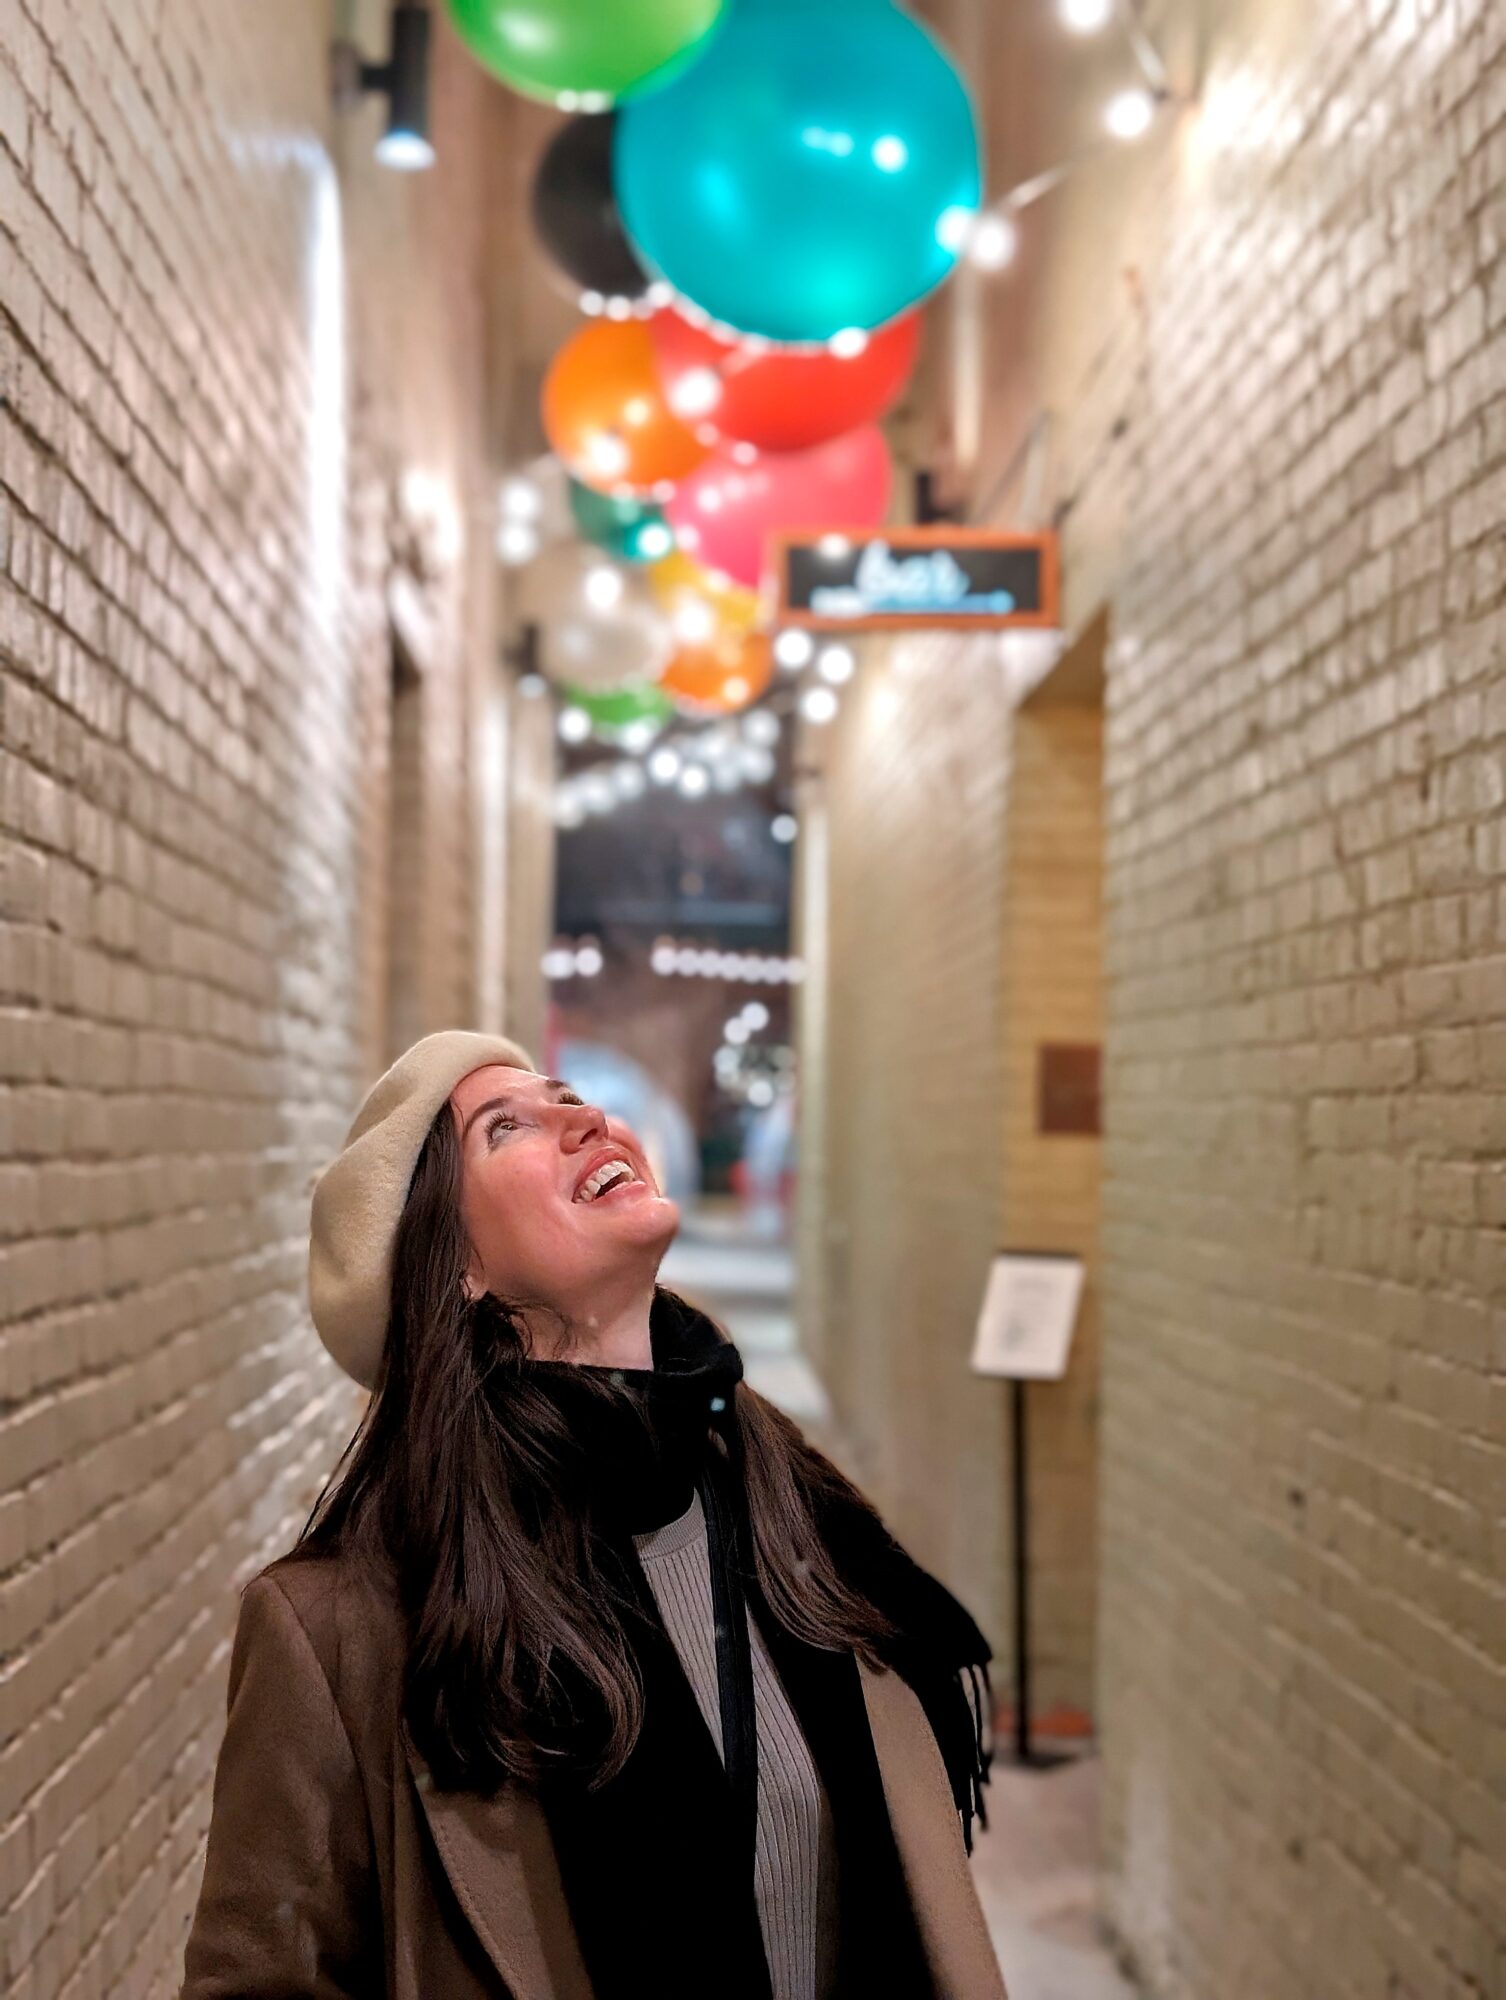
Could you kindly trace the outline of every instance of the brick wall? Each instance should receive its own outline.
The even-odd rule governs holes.
[[[800,998],[801,1129],[800,1320],[803,1338],[832,1399],[847,1462],[909,1548],[963,1597],[998,1649],[1006,1644],[1005,1483],[1006,1414],[1001,1386],[972,1376],[967,1361],[998,1226],[1001,1086],[997,1031],[1007,697],[999,650],[985,641],[937,635],[891,642],[870,638],[835,723],[803,727],[800,760],[820,767],[819,805],[803,804],[796,940],[808,967]],[[812,809],[824,820],[826,839],[809,842]],[[810,931],[826,898],[825,944]]]
[[[1064,245],[1040,346],[1080,349],[1091,326],[1103,365],[1052,384],[1077,616],[1101,589],[1113,602],[1107,701],[1108,1119],[1104,1200],[1104,1397],[1100,1688],[1106,1751],[1109,1914],[1163,2000],[1477,2000],[1506,1990],[1506,1618],[1501,1507],[1506,1487],[1506,1084],[1500,1026],[1506,982],[1506,675],[1501,652],[1506,461],[1506,19],[1498,7],[1320,2],[1204,9],[1202,103],[1122,177],[1085,175],[1055,221]]]
[[[411,951],[421,1027],[467,1018],[500,969],[477,967],[478,833],[498,821],[497,778],[473,756],[475,705],[491,674],[487,375],[500,336],[483,276],[499,99],[441,37],[434,91],[441,169],[412,183],[370,165],[373,109],[337,132],[325,101],[330,9],[277,0],[250,7],[0,0],[0,1218],[0,1983],[16,1999],[173,1994],[199,1878],[238,1583],[290,1540],[358,1413],[359,1392],[323,1358],[303,1309],[308,1187],[385,1053],[386,954]],[[385,917],[392,618],[419,648],[419,936],[393,935]],[[385,8],[356,9],[371,54],[381,49]]]
[[[1006,826],[999,1034],[1004,1058],[1000,1246],[1066,1252],[1083,1258],[1086,1280],[1065,1378],[1027,1386],[1032,1701],[1040,1714],[1059,1704],[1090,1713],[1094,1703],[1094,1616],[1097,1587],[1097,1463],[1100,1139],[1090,1134],[1040,1129],[1040,1053],[1045,1045],[1095,1046],[1102,1037],[1102,709],[1091,688],[1078,700],[1055,699],[1049,681],[1013,715]]]

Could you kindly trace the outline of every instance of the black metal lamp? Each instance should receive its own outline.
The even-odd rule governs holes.
[[[353,42],[335,42],[331,52],[334,97],[337,105],[347,109],[369,92],[381,92],[388,100],[387,126],[375,149],[379,162],[399,170],[418,170],[432,165],[436,155],[429,138],[428,91],[431,20],[428,6],[401,0],[391,10],[390,54],[384,63],[365,62]]]

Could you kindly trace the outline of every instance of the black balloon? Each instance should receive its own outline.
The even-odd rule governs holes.
[[[640,298],[651,282],[630,246],[614,199],[612,175],[612,148],[615,113],[573,116],[560,128],[541,157],[532,188],[532,217],[539,239],[554,261],[580,288],[607,297]]]

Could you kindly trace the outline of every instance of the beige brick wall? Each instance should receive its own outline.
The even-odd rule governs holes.
[[[499,871],[499,778],[475,755],[477,705],[492,679],[489,377],[506,323],[484,279],[500,97],[440,46],[434,118],[446,164],[416,183],[370,165],[374,110],[337,132],[325,102],[330,8],[292,0],[241,6],[0,0],[0,1183],[0,1986],[17,2000],[173,1994],[197,1887],[238,1583],[290,1540],[358,1412],[359,1393],[325,1361],[304,1316],[307,1189],[385,1053],[386,951],[412,951],[421,1027],[468,1018],[504,972],[478,962],[477,886]],[[390,936],[386,917],[390,615],[405,617],[422,653],[417,797],[419,936]],[[358,9],[369,52],[381,50],[386,9]]]
[[[890,642],[871,637],[833,725],[803,727],[800,755],[824,773],[804,780],[822,803],[802,805],[797,947],[810,956],[810,925],[825,893],[828,978],[819,982],[819,951],[801,990],[800,1320],[807,1348],[831,1395],[849,1464],[909,1547],[959,1593],[1001,1651],[1006,1642],[1005,1487],[1007,1417],[1001,1385],[973,1377],[967,1360],[999,1223],[1000,1054],[997,1036],[1007,702],[1004,670],[995,645],[937,635]],[[812,812],[825,824],[825,838],[810,842]]]
[[[1032,1699],[1039,1715],[1060,1703],[1090,1714],[1094,1705],[1094,1616],[1097,1587],[1097,1438],[1099,1319],[1098,1231],[1101,1142],[1089,1134],[1040,1131],[1038,1105],[1040,1052],[1044,1044],[1096,1045],[1102,1037],[1102,707],[1095,698],[1061,701],[1044,688],[1013,715],[1006,829],[999,1033],[1004,1054],[1000,1247],[1068,1252],[1084,1259],[1085,1286],[1065,1379],[1028,1385],[1026,1457],[1028,1483]]]
[[[1506,510],[1506,15],[1490,5],[1317,4],[1203,9],[1202,103],[1122,177],[1084,175],[1054,222],[1062,247],[1038,344],[1057,358],[1058,466],[1077,616],[1112,597],[1107,709],[1108,1111],[1104,1192],[1101,1705],[1105,1728],[1109,1913],[1163,2000],[1477,2000],[1506,1993],[1506,1236],[1503,1232],[1506,720],[1501,536]]]

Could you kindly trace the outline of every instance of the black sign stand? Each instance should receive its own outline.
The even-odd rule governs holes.
[[[1042,1750],[1032,1744],[1029,1644],[1028,1539],[1028,1468],[1026,1446],[1026,1379],[1018,1376],[1010,1378],[1013,1501],[1012,1508],[1013,1548],[1014,1763],[1023,1768],[1049,1770],[1069,1760],[1068,1753]]]

